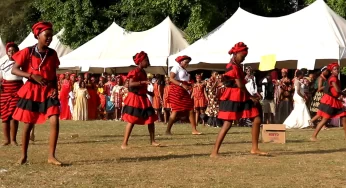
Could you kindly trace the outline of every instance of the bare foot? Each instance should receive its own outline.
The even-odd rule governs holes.
[[[25,157],[23,157],[19,160],[18,160],[16,164],[18,165],[22,165],[26,163],[27,162],[27,158]]]
[[[6,146],[10,145],[10,142],[5,142],[0,145],[2,146]]]
[[[166,130],[165,135],[172,135],[172,133],[167,131]]]
[[[311,136],[310,141],[314,142],[318,141],[316,137],[312,137]]]
[[[62,166],[62,163],[55,158],[54,157],[50,157],[49,159],[48,157],[48,164],[51,164],[57,166]]]
[[[251,150],[250,154],[251,153],[253,155],[265,156],[269,155],[269,153],[260,151],[259,149],[255,150]]]
[[[202,133],[197,131],[194,131],[193,130],[192,135],[202,135]]]
[[[33,143],[35,140],[35,135],[31,135],[30,138],[30,139]]]
[[[210,156],[210,158],[219,158],[220,156],[221,155],[217,154],[212,153]]]
[[[18,146],[18,143],[16,141],[12,141],[11,144],[13,146]]]
[[[162,145],[156,142],[152,142],[151,145],[155,147],[160,147]]]
[[[121,145],[121,149],[125,150],[126,149],[129,147],[126,145]]]

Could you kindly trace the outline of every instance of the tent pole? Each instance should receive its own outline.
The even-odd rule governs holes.
[[[339,55],[338,64],[340,68],[341,66],[341,60]],[[340,128],[341,126],[341,122],[339,118],[338,123]],[[341,77],[340,75],[342,74],[339,72],[338,78],[340,81]]]

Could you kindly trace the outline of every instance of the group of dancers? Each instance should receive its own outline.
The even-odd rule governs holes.
[[[9,61],[2,65],[1,115],[6,142],[17,142],[13,139],[13,129],[18,129],[18,121],[24,122],[22,141],[22,155],[17,164],[25,164],[27,160],[27,154],[31,130],[35,124],[41,124],[49,120],[50,128],[48,163],[59,166],[63,165],[55,156],[59,132],[59,121],[60,109],[58,80],[56,73],[60,63],[56,52],[48,47],[52,40],[53,34],[53,25],[48,22],[38,22],[31,28],[38,44],[18,51],[17,45],[11,43],[6,46],[9,57]],[[217,118],[223,121],[223,123],[210,156],[217,157],[222,143],[233,122],[243,118],[252,120],[252,146],[249,153],[259,155],[267,155],[267,153],[260,150],[258,144],[261,121],[260,107],[259,103],[261,96],[248,91],[246,87],[247,81],[241,65],[248,53],[248,47],[240,41],[229,52],[231,58],[223,75],[224,90],[218,101],[219,107]],[[133,59],[137,67],[128,73],[127,77],[128,83],[128,94],[124,101],[124,105],[122,109],[122,119],[127,123],[121,148],[126,149],[134,125],[148,125],[151,146],[160,146],[155,139],[155,123],[159,118],[147,95],[150,82],[144,69],[151,65],[148,56],[144,51],[136,54]],[[169,76],[170,90],[167,97],[171,110],[167,127],[166,134],[171,134],[171,129],[177,117],[187,114],[191,125],[193,135],[202,135],[196,127],[196,117],[193,98],[191,97],[192,85],[186,69],[192,58],[188,56],[180,56],[175,59],[179,63],[171,70]],[[317,116],[323,117],[316,129],[312,140],[316,139],[318,132],[329,118],[340,117],[346,134],[346,113],[338,97],[345,94],[340,89],[340,83],[338,79],[339,65],[334,63],[327,66],[331,73],[324,89],[325,93],[321,99]],[[21,82],[23,77],[27,79],[26,83]]]

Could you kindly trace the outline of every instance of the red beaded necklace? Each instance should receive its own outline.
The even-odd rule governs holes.
[[[38,50],[37,44],[32,48],[30,56],[30,65],[33,70],[38,70],[40,73],[41,67],[43,64],[46,58],[48,53],[48,49],[47,49],[43,58],[42,58],[41,54]],[[34,52],[34,50],[39,54],[41,61],[41,62],[38,67],[39,68],[34,68],[32,64],[32,56]]]

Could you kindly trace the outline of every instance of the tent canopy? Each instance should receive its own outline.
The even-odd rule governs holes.
[[[262,56],[274,54],[278,62],[283,62],[283,66],[287,68],[300,68],[304,67],[312,69],[315,67],[315,63],[320,66],[335,60],[346,58],[345,48],[346,44],[346,20],[341,17],[331,10],[323,0],[318,0],[309,6],[295,13],[282,17],[270,18],[258,16],[250,13],[240,8],[236,11],[232,17],[216,29],[181,52],[169,58],[169,67],[175,64],[174,59],[180,55],[188,55],[192,57],[191,68],[197,67],[199,63],[220,64],[228,63],[230,59],[228,52],[233,45],[241,41],[248,45],[249,49],[249,53],[243,64],[259,63]],[[320,60],[318,64],[316,60]]]
[[[52,42],[51,43],[49,47],[53,49],[57,52],[58,57],[60,57],[72,51],[72,49],[67,46],[62,44],[59,39],[59,38],[63,33],[64,30],[61,30],[60,32],[53,36]],[[31,46],[35,45],[37,42],[37,38],[36,40],[33,34],[34,33],[30,33],[23,41],[19,46],[19,48],[20,50],[25,48]],[[7,56],[5,56],[0,59],[0,62],[4,62],[7,60]],[[0,48],[1,50],[1,46]]]
[[[71,48],[65,45],[64,45],[60,42],[59,37],[63,34],[64,30],[64,29],[54,35],[51,43],[49,47],[53,49],[57,52],[58,56],[59,57],[63,56],[71,52],[72,50]],[[37,42],[37,38],[36,40],[33,33],[30,33],[19,46],[20,49],[23,49],[27,47],[35,45]]]
[[[118,72],[127,72],[135,65],[133,61],[133,56],[140,51],[145,51],[149,57],[151,65],[147,70],[148,72],[157,73],[163,73],[167,72],[162,68],[167,66],[167,58],[171,55],[176,53],[186,48],[188,44],[184,37],[183,32],[176,27],[172,22],[168,16],[163,22],[151,29],[141,32],[129,32],[114,23],[105,31],[77,49],[73,52],[61,58],[61,64],[60,68],[67,68],[79,66],[87,71],[90,67],[109,68],[117,67],[114,69]]]

